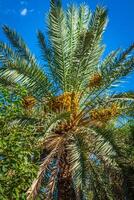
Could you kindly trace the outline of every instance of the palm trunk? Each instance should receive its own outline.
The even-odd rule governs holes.
[[[72,177],[70,172],[70,168],[67,160],[67,156],[65,152],[61,159],[60,164],[60,168],[58,176],[58,200],[76,200],[76,196],[73,186],[72,181]]]

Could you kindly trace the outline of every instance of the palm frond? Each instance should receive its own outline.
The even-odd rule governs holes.
[[[100,70],[102,74],[103,78],[102,87],[104,86],[105,88],[111,85],[116,82],[118,83],[116,84],[120,83],[120,81],[119,79],[128,74],[134,69],[134,60],[132,55],[130,56],[129,54],[134,50],[134,46],[132,43],[128,49],[119,55],[118,51],[115,51],[113,54],[111,59],[109,60],[107,56],[106,60],[107,59],[106,63],[105,61],[100,68]]]
[[[48,80],[46,76],[42,70],[36,66],[33,65],[32,67],[28,65],[26,61],[18,58],[17,58],[13,60],[8,60],[8,63],[4,65],[0,68],[0,73],[1,77],[2,77],[13,82],[15,84],[21,84],[26,87],[29,91],[39,97],[43,95],[44,96],[48,95],[51,85]],[[12,77],[11,75],[12,73]]]
[[[14,52],[10,46],[0,41],[0,61],[1,65],[7,64],[9,61],[10,60],[12,60],[16,57]]]
[[[62,89],[62,90],[66,91],[67,84],[66,81],[67,81],[66,79],[67,71],[69,66],[68,59],[68,49],[69,49],[67,41],[67,31],[66,18],[62,9],[60,6],[56,6],[54,1],[51,1],[51,9],[49,15],[48,25],[49,35],[51,40],[51,44],[53,49],[54,55],[54,69],[55,75]]]
[[[103,32],[107,22],[107,12],[105,9],[98,7],[95,12],[90,19],[88,29],[84,32],[80,34],[79,41],[77,46],[76,51],[74,58],[75,67],[74,68],[74,78],[72,73],[72,76],[75,81],[75,87],[76,89],[76,87],[82,90],[83,87],[88,83],[91,72],[97,68],[98,64],[104,48],[105,47],[101,45],[101,40]],[[79,80],[79,83],[77,82],[76,81]]]
[[[49,50],[46,44],[46,42],[44,34],[43,35],[42,31],[38,30],[37,35],[40,47],[41,47],[42,52],[42,56],[44,59],[48,58],[49,54]],[[50,60],[50,57],[49,58]]]
[[[68,7],[66,16],[67,18],[68,35],[67,37],[69,49],[69,54],[68,52],[69,58],[69,66],[67,78],[67,86],[68,90],[70,90],[73,88],[70,88],[71,83],[71,79],[70,74],[72,73],[73,65],[73,61],[74,55],[78,40],[79,33],[78,30],[78,21],[79,19],[77,6],[76,8],[75,5],[73,5]]]
[[[36,195],[37,196],[39,188],[40,188],[42,181],[42,180],[44,176],[46,171],[49,164],[52,160],[54,156],[58,153],[58,149],[62,148],[61,147],[62,142],[63,144],[63,138],[61,137],[59,141],[58,141],[56,145],[49,155],[45,158],[44,162],[40,165],[39,170],[37,177],[33,182],[30,188],[28,189],[27,194],[27,200],[35,199]]]
[[[82,139],[70,135],[69,139],[69,143],[67,147],[67,149],[69,153],[69,163],[71,167],[71,171],[76,191],[80,189],[80,188],[82,189],[85,184],[86,170],[86,166],[87,156],[82,148],[85,144]]]
[[[39,44],[41,51],[43,61],[46,61],[48,64],[50,68],[52,64],[52,58],[53,54],[52,56],[52,51],[48,46],[44,35],[40,30],[37,32],[37,36]],[[52,72],[52,69],[51,70]]]
[[[108,143],[106,139],[101,136],[100,136],[92,130],[87,129],[87,131],[85,128],[80,130],[75,134],[73,135],[70,134],[67,149],[69,154],[69,158],[71,169],[73,179],[76,192],[78,193],[79,189],[86,195],[86,193],[88,197],[88,191],[91,190],[94,194],[95,196],[97,192],[99,196],[103,191],[108,197],[110,194],[110,189],[108,185],[106,187],[104,180],[105,178],[102,176],[103,172],[103,168],[112,166],[112,167],[116,166],[113,161],[112,155],[114,155],[112,146]],[[102,191],[101,191],[97,189],[98,185],[100,185]],[[97,170],[100,168],[102,170]],[[94,187],[96,188],[94,191]]]
[[[48,184],[47,185],[47,200],[54,198],[54,190],[56,189],[56,185],[57,177],[59,172],[59,168],[61,160],[62,155],[64,151],[63,145],[62,144],[58,151],[57,155],[57,159],[55,164],[52,168],[51,172],[49,173],[51,173]]]
[[[94,83],[94,87],[90,88],[90,91],[89,89],[89,85],[87,85],[87,90],[85,90],[85,95],[82,97],[86,100],[84,100],[85,104],[88,100],[93,101],[99,97],[103,96],[104,90],[106,93],[106,90],[111,89],[109,88],[116,86],[114,85],[119,86],[122,81],[121,80],[122,77],[126,76],[131,72],[133,71],[134,67],[134,61],[132,52],[134,47],[133,44],[121,53],[121,51],[120,49],[112,52],[105,58],[99,67],[97,71],[96,73],[95,71],[96,77],[99,73],[101,77],[98,88],[97,86],[96,88]],[[131,56],[129,55],[131,52]]]
[[[44,128],[44,133],[46,137],[53,132],[51,131],[54,130],[55,130],[57,125],[62,121],[63,122],[67,120],[69,117],[71,115],[65,112],[64,112],[62,113],[55,114],[55,113],[51,115],[51,114],[47,116],[47,119],[45,119],[46,121]]]
[[[46,193],[47,195],[46,200],[49,200],[53,198],[55,188],[57,175],[58,175],[58,164],[54,167],[53,168],[51,171],[51,176],[48,183],[47,188],[47,192]]]
[[[5,33],[9,39],[15,50],[14,52],[9,46],[4,44],[1,41],[0,45],[1,59],[2,65],[3,63],[2,75],[4,75],[4,68],[12,69],[17,71],[17,73],[15,72],[16,75],[18,72],[18,79],[23,85],[23,82],[26,82],[25,85],[29,86],[34,94],[37,90],[39,97],[42,92],[43,92],[45,96],[46,94],[50,88],[50,84],[46,75],[37,63],[35,57],[33,56],[23,40],[15,31],[6,26],[3,26],[3,29]],[[21,78],[21,82],[20,80]],[[36,83],[36,87],[35,85]]]
[[[115,94],[113,98],[121,98],[134,99],[134,92],[133,91],[129,91],[127,92]]]
[[[5,34],[15,49],[16,53],[21,57],[24,58],[32,64],[35,64],[36,63],[36,59],[35,58],[31,53],[27,46],[26,45],[24,41],[20,36],[15,30],[13,30],[7,26],[5,24],[3,27],[3,30]]]
[[[79,21],[78,22],[79,26],[78,31],[79,29],[79,34],[80,34],[88,29],[89,24],[91,16],[91,12],[87,5],[83,4],[80,6],[79,13]]]
[[[105,71],[105,68],[109,67],[110,69],[110,66],[114,66],[112,65],[114,64],[116,59],[117,59],[118,53],[122,50],[118,49],[117,50],[110,52],[102,62],[101,65],[101,71],[103,71],[103,67]]]
[[[12,88],[16,86],[16,85],[13,80],[9,79],[11,80],[7,79],[7,77],[5,78],[1,76],[0,79],[0,85],[1,85],[7,88]]]
[[[50,44],[48,43],[47,42],[44,35],[41,31],[38,31],[37,36],[39,44],[41,50],[41,54],[42,58],[45,63],[43,69],[44,67],[44,69],[47,74],[48,79],[52,82],[56,89],[57,86],[58,90],[59,90],[58,80],[55,74],[55,70],[54,59],[53,50]]]
[[[109,181],[108,177],[105,176],[103,171],[101,168],[101,170],[95,165],[90,161],[89,160],[90,176],[90,185],[89,185],[92,189],[94,195],[93,196],[98,199],[102,200],[103,198],[107,199],[114,200],[114,196],[112,190],[110,186],[110,184],[107,184]]]

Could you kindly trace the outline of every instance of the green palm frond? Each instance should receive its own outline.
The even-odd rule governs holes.
[[[66,121],[69,117],[69,114],[65,112],[64,113],[56,114],[50,114],[50,117],[49,115],[46,117],[44,123],[45,121],[45,126],[43,128],[43,132],[45,137],[44,137],[38,142],[42,144],[40,145],[44,144],[46,138],[44,138],[52,134],[52,131],[56,129],[57,125],[62,121],[62,122]]]
[[[50,83],[48,81],[46,77],[42,76],[43,75],[42,72],[38,71],[38,75],[36,72],[37,72],[35,69],[35,71],[28,67],[26,63],[21,61],[18,61],[14,63],[9,63],[8,65],[4,66],[0,69],[0,72],[1,78],[6,79],[12,83],[13,84],[20,84],[28,89],[29,93],[33,94],[35,96],[40,99],[42,97],[44,97],[48,95],[48,91],[50,87]],[[26,73],[27,72],[29,73]],[[39,79],[36,79],[37,78]]]
[[[16,86],[16,85],[13,80],[9,79],[11,80],[7,79],[7,77],[5,78],[1,76],[0,79],[0,85],[5,86],[3,87],[11,88]]]
[[[58,83],[58,79],[55,75],[54,58],[53,59],[54,54],[53,56],[53,51],[51,45],[47,43],[47,42],[44,35],[41,31],[38,31],[37,36],[39,44],[39,46],[41,50],[41,54],[42,58],[45,63],[43,67],[45,71],[47,74],[47,76],[49,79],[53,84],[54,86],[55,84],[57,89],[55,90],[59,90],[59,85],[56,83]]]
[[[99,136],[97,136],[93,141],[93,135],[91,134],[85,136],[84,132],[78,136],[76,133],[76,136],[70,136],[69,139],[69,143],[67,148],[69,152],[70,157],[70,162],[71,168],[74,184],[76,188],[77,193],[79,189],[84,192],[85,196],[87,192],[87,197],[88,195],[89,187],[92,188],[93,194],[96,195],[96,191],[94,191],[94,189],[93,185],[97,186],[100,185],[101,189],[108,197],[110,193],[112,194],[110,190],[109,186],[104,184],[104,176],[103,178],[101,173],[103,173],[104,172],[98,170],[99,167],[102,171],[102,166],[108,167],[111,166],[115,166],[115,165],[112,160],[113,160],[111,156],[111,162],[110,159],[110,155],[114,155],[111,145],[107,143],[107,142],[103,137]],[[100,191],[98,189],[98,195],[100,195]],[[90,130],[90,134],[91,133],[95,132]]]
[[[91,16],[91,12],[87,5],[83,4],[80,6],[79,13],[79,20],[78,25],[79,23],[79,29],[78,29],[80,34],[84,31],[86,31],[88,29],[89,23]]]
[[[52,67],[52,55],[53,57],[52,52],[46,41],[44,34],[39,30],[37,33],[37,35],[41,51],[43,61],[46,61],[48,64],[52,72],[51,65]]]
[[[116,151],[114,150],[114,146],[110,142],[108,137],[108,135],[106,139],[103,135],[99,134],[100,133],[94,130],[90,129],[89,130],[89,136],[87,137],[90,137],[90,134],[93,138],[93,141],[92,139],[94,150],[93,148],[89,155],[94,154],[98,160],[108,166],[116,167],[117,165],[115,161],[114,156],[116,155]]]
[[[84,34],[85,36],[87,29],[88,31],[89,22],[91,15],[91,13],[87,6],[83,4],[78,11],[78,8],[74,5],[68,7],[67,12],[67,16],[66,14],[67,19],[68,35],[69,50],[68,54],[69,58],[69,67],[67,79],[68,83],[68,90],[76,90],[76,83],[74,82],[76,78],[77,72],[80,70],[75,67],[80,64],[79,63],[80,52],[82,52],[81,44],[82,34],[84,38]]]
[[[134,99],[134,92],[132,91],[127,91],[129,92],[119,93],[114,95],[114,98],[121,98]]]
[[[98,7],[95,12],[90,18],[89,24],[88,25],[88,29],[84,32],[80,34],[79,41],[76,49],[75,60],[74,65],[75,63],[74,74],[73,80],[74,78],[77,82],[77,78],[79,81],[78,83],[75,83],[75,89],[77,86],[80,90],[87,85],[88,81],[89,81],[89,77],[92,71],[96,70],[101,56],[103,52],[104,48],[105,47],[101,45],[101,38],[105,27],[107,22],[107,12],[105,9]]]
[[[114,103],[118,105],[119,105],[119,113],[118,117],[129,117],[133,116],[132,112],[133,113],[134,104],[133,91],[132,93],[127,92],[125,93],[121,93],[112,95],[107,98],[105,102],[105,99],[104,102],[108,105],[110,103]]]
[[[101,73],[104,78],[102,82],[102,85],[105,87],[107,87],[115,83],[120,81],[118,80],[124,76],[125,76],[133,70],[134,66],[134,60],[132,54],[130,58],[130,54],[134,49],[134,45],[132,44],[127,50],[122,53],[118,54],[118,51],[113,52],[113,54],[110,60],[109,61],[109,56],[105,59],[107,60],[106,63],[102,63],[102,66],[100,68]],[[104,82],[104,86],[103,84]]]
[[[86,164],[87,156],[82,148],[84,146],[83,144],[83,140],[80,140],[82,139],[76,137],[70,136],[69,139],[70,140],[69,144],[67,148],[69,152],[69,162],[71,166],[71,170],[74,181],[74,184],[76,188],[75,187],[76,192],[80,187],[82,189],[85,184],[86,172]]]
[[[121,53],[121,49],[111,52],[102,62],[99,66],[97,72],[93,72],[93,74],[99,73],[102,76],[99,87],[93,87],[93,88],[89,90],[88,87],[85,93],[86,94],[84,98],[86,98],[86,100],[85,102],[92,99],[92,96],[94,100],[97,98],[102,96],[105,90],[106,93],[106,90],[112,87],[119,86],[122,81],[120,79],[125,76],[126,76],[133,71],[134,67],[133,51],[134,45],[133,47],[133,43],[130,47]],[[87,94],[88,90],[89,92],[89,94]],[[131,57],[130,55],[131,53]]]
[[[70,90],[73,88],[70,88],[71,84],[71,80],[72,82],[70,75],[72,72],[74,62],[73,64],[73,62],[75,50],[78,42],[79,37],[78,26],[79,26],[78,22],[79,18],[78,13],[79,15],[78,11],[77,6],[76,8],[73,4],[73,6],[68,7],[67,12],[67,17],[68,21],[67,19],[68,35],[68,39],[67,37],[68,42],[69,52],[68,51],[69,59],[69,66],[67,78],[67,86],[68,90]]]
[[[10,46],[0,41],[0,64],[3,65],[8,63],[10,59],[11,60],[12,60],[16,57],[14,52]]]
[[[37,96],[44,96],[48,95],[49,90],[51,86],[45,74],[39,67],[39,66],[28,64],[26,60],[16,57],[14,58],[12,54],[10,55],[11,57],[7,59],[3,53],[4,60],[5,58],[4,64],[0,69],[0,76],[15,84],[21,84],[25,86],[29,91]],[[8,46],[7,48],[6,45],[4,50],[8,52],[9,51]],[[3,58],[2,61],[3,63]]]
[[[98,5],[94,13],[93,14],[89,24],[89,31],[94,32],[93,35],[94,35],[94,39],[99,40],[102,36],[107,24],[108,19],[107,16],[107,11],[104,7],[100,7]]]
[[[69,152],[70,156],[70,162],[71,168],[75,183],[76,186],[77,184],[77,189],[82,187],[82,185],[86,183],[86,181],[88,170],[90,171],[87,166],[87,163],[89,163],[89,160],[96,162],[96,165],[100,165],[104,164],[105,166],[109,166],[116,167],[117,165],[114,160],[113,158],[116,154],[112,145],[108,141],[108,137],[106,138],[94,131],[90,129],[82,129],[84,130],[79,130],[79,132],[74,135],[75,136],[71,135],[69,137],[69,143],[67,148]]]
[[[21,57],[24,58],[32,64],[35,64],[36,63],[36,59],[35,58],[31,53],[27,46],[26,45],[24,41],[17,32],[9,28],[8,26],[4,25],[3,28],[3,30],[5,34],[11,43],[15,50],[16,54],[17,54]]]
[[[91,176],[89,187],[90,189],[91,187],[95,198],[100,199],[100,200],[104,198],[106,199],[115,200],[114,195],[112,191],[112,189],[108,183],[110,181],[107,176],[106,178],[102,169],[100,169],[90,161],[89,165],[90,171],[90,178]]]
[[[60,85],[62,89],[62,90],[66,91],[67,84],[66,81],[67,71],[69,66],[68,59],[67,54],[68,56],[68,50],[67,35],[67,31],[66,18],[64,13],[61,7],[59,6],[55,6],[54,2],[52,0],[51,3],[51,8],[49,16],[48,27],[49,35],[51,40],[51,44],[53,49],[54,57],[54,64],[53,62],[55,75],[56,76]]]
[[[7,73],[8,75],[8,79],[10,79],[15,83],[19,81],[19,83],[24,84],[27,88],[27,86],[31,93],[35,94],[37,92],[36,96],[40,96],[42,92],[43,94],[44,92],[43,96],[46,96],[46,92],[48,95],[48,91],[50,87],[50,83],[49,83],[48,79],[43,71],[37,63],[35,58],[30,52],[30,51],[21,37],[13,30],[6,26],[4,26],[3,29],[5,33],[9,39],[15,50],[14,51],[9,47],[1,42],[0,45],[1,58],[0,60],[3,66],[2,65],[1,72],[1,76],[7,77],[6,76]],[[11,73],[14,74],[14,78],[10,76],[10,71],[7,70],[11,70]]]
[[[114,99],[120,102],[121,104],[122,112],[122,116],[124,116],[124,115],[128,117],[134,117],[134,111],[133,113],[134,107],[134,93],[130,91],[130,92],[115,94],[113,98]]]
[[[108,54],[108,56],[106,56],[106,58],[102,61],[101,65],[101,69],[103,73],[103,67],[105,71],[105,68],[109,66],[110,69],[110,66],[113,66],[116,60],[118,53],[122,50],[118,49],[114,51],[113,51]]]

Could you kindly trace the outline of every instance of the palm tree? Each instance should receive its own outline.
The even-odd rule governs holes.
[[[27,192],[27,200],[38,198],[66,200],[85,199],[115,199],[111,185],[112,179],[108,177],[111,171],[116,174],[121,172],[115,159],[116,149],[110,139],[109,134],[105,135],[101,132],[97,130],[115,122],[120,115],[133,105],[133,99],[120,96],[112,95],[110,89],[121,82],[120,79],[134,70],[134,59],[133,55],[134,43],[124,51],[120,49],[113,51],[102,61],[102,55],[105,48],[102,42],[102,37],[108,21],[107,14],[107,10],[103,7],[97,6],[96,10],[92,13],[90,9],[85,5],[81,5],[79,9],[73,5],[68,7],[65,13],[59,0],[50,0],[50,11],[48,15],[48,36],[47,41],[42,32],[38,30],[38,39],[41,50],[44,65],[40,67],[35,57],[30,51],[21,37],[16,32],[7,26],[3,26],[4,32],[11,43],[12,47],[0,41],[0,61],[1,65],[0,72],[0,82],[3,86],[11,89],[18,85],[25,87],[29,94],[23,98],[22,103],[24,110],[15,122],[21,125],[31,124],[39,139],[37,144],[41,150],[41,161],[38,173],[36,178]]]

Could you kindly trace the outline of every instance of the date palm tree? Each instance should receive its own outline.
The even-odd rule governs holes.
[[[43,199],[73,200],[78,199],[96,199],[107,200],[116,199],[112,187],[112,179],[109,174],[120,174],[120,169],[116,161],[116,149],[109,137],[109,134],[103,134],[103,131],[98,131],[98,129],[114,124],[115,121],[133,105],[133,98],[111,94],[111,88],[120,84],[121,78],[127,75],[134,70],[134,55],[133,57],[134,44],[130,45],[125,51],[118,49],[110,53],[106,58],[102,59],[102,55],[105,48],[102,41],[102,37],[108,21],[107,10],[103,7],[97,6],[96,10],[92,13],[90,9],[84,4],[78,8],[73,5],[68,7],[64,13],[60,0],[51,0],[47,23],[48,31],[47,40],[40,30],[37,35],[44,63],[43,66],[38,63],[35,57],[30,51],[21,37],[16,32],[5,25],[3,27],[4,32],[11,43],[11,46],[0,41],[0,83],[4,86],[12,90],[16,85],[20,85],[26,88],[28,92],[27,96],[23,97],[22,104],[24,111],[14,122],[23,128],[29,124],[31,124],[39,139],[37,144],[41,150],[41,159],[39,169],[37,176],[31,185],[27,192],[27,200],[38,198]]]

